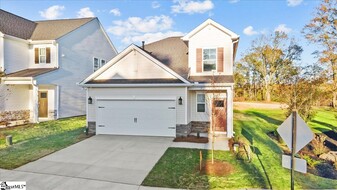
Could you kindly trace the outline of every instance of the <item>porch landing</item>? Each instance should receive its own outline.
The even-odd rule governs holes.
[[[208,135],[209,141],[208,143],[199,143],[181,142],[173,142],[170,146],[170,147],[183,148],[202,149],[212,150],[212,141],[213,135],[210,133],[200,133],[201,138],[202,137],[207,137]],[[228,140],[230,139],[223,134],[216,134],[215,137],[214,146],[214,150],[218,150],[229,151]],[[196,137],[196,134],[195,135]]]

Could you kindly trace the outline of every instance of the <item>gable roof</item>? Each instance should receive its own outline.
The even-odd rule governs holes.
[[[66,19],[55,20],[37,21],[36,22],[29,20],[8,12],[0,9],[0,31],[5,34],[26,40],[30,39],[35,40],[54,40],[59,38],[69,33],[83,25],[97,18],[93,17],[93,18]]]
[[[0,10],[0,31],[5,34],[19,38],[27,40],[31,37],[34,31],[37,24],[37,23],[5,11],[1,9]]]
[[[30,39],[35,40],[54,40],[59,38],[73,31],[83,25],[97,18],[81,18],[79,19],[66,19],[54,20],[40,21],[36,21],[37,25]]]
[[[188,47],[187,43],[182,40],[181,41],[181,37],[168,37],[168,38],[145,45],[145,51],[149,53],[152,56],[157,59],[166,66],[170,68],[184,78],[187,79],[189,71],[188,66]]]
[[[165,65],[145,51],[139,47],[133,44],[130,45],[130,46],[125,49],[106,64],[88,77],[79,84],[84,86],[87,84],[131,84],[129,83],[138,84],[150,84],[155,83],[159,84],[166,83],[172,84],[173,83],[180,83],[185,84],[183,83],[189,84],[189,81],[184,78],[177,73],[173,70]],[[174,79],[152,79],[148,80],[148,79],[144,80],[132,79],[115,79],[109,80],[111,79],[103,80],[95,80],[95,79],[123,58],[127,55],[133,51],[136,51],[151,61],[165,71],[174,77]]]
[[[183,37],[181,38],[185,41],[188,41],[190,38],[203,29],[209,25],[211,25],[225,33],[230,36],[233,41],[239,39],[239,35],[238,35],[230,30],[219,24],[211,19],[207,19],[206,21],[201,24],[193,30]]]

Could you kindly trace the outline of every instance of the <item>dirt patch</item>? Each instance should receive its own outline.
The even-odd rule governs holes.
[[[208,143],[209,141],[207,137],[200,137],[192,136],[188,136],[186,137],[177,137],[172,141],[175,142],[186,142],[201,143]]]
[[[208,161],[203,161],[202,168],[201,172],[200,173],[209,175],[214,176],[226,176],[234,172],[234,166],[227,162],[216,160],[215,159],[213,165],[211,160],[206,160]],[[199,171],[199,168],[198,169]]]

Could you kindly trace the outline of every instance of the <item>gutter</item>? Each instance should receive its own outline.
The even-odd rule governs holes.
[[[76,84],[78,85],[85,88],[87,87],[90,88],[92,87],[101,88],[119,87],[123,88],[136,87],[134,88],[147,87],[198,87],[202,88],[207,87],[225,87],[232,86],[235,84],[233,83],[222,83],[212,84],[208,83],[204,84],[197,83],[183,84],[83,84],[79,83],[81,84]]]

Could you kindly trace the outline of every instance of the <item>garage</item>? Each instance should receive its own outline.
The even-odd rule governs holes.
[[[176,104],[175,99],[97,99],[96,110],[97,115],[96,128],[96,134],[130,135],[147,136],[160,136],[175,137],[176,133]]]

